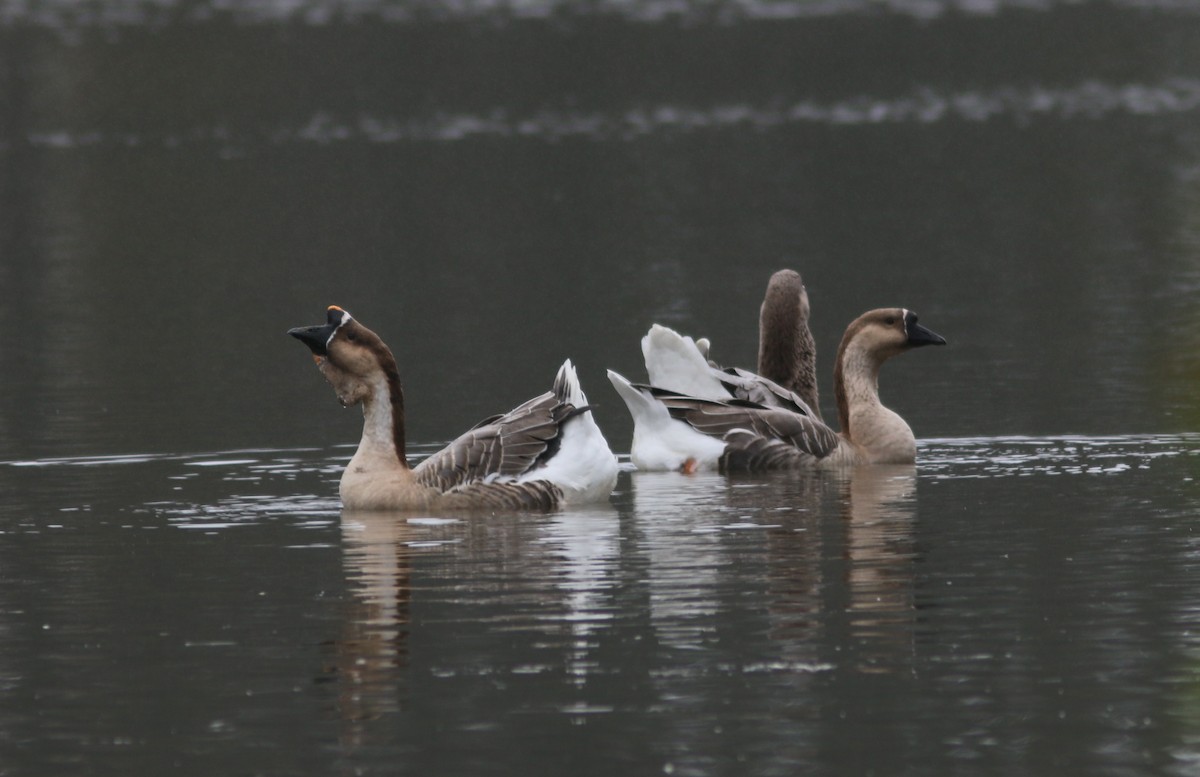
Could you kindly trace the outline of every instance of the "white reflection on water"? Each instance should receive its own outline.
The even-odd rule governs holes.
[[[714,514],[719,515],[729,493],[729,481],[718,473],[704,472],[692,474],[645,472],[632,475],[633,503],[647,561],[650,616],[663,643],[680,649],[698,649],[715,628],[712,617],[717,611],[717,601],[711,594],[719,579],[722,567],[730,563],[717,532],[706,531],[725,523],[712,521]],[[729,523],[739,519],[730,516]]]
[[[978,438],[926,439],[919,442],[920,475],[934,479],[1021,477],[1036,475],[1111,475],[1148,470],[1159,460],[1181,457],[1200,457],[1200,434],[1160,435],[1029,437],[1017,436]],[[1193,478],[1184,476],[1186,482]]]
[[[53,151],[99,147],[176,147],[214,144],[234,154],[254,148],[306,144],[453,142],[488,137],[558,140],[571,138],[626,141],[660,135],[734,129],[766,130],[797,125],[853,126],[891,124],[930,124],[947,121],[984,122],[1004,119],[1025,122],[1040,118],[1056,120],[1095,120],[1114,115],[1153,116],[1185,114],[1200,110],[1200,80],[1173,78],[1157,84],[1137,83],[1112,84],[1090,80],[1069,87],[1003,87],[982,91],[945,92],[927,85],[899,97],[860,95],[830,102],[781,96],[762,104],[687,105],[667,104],[616,112],[545,108],[529,114],[516,114],[501,108],[482,113],[444,111],[401,116],[378,115],[368,112],[349,117],[318,111],[303,124],[248,130],[225,126],[197,127],[182,133],[155,134],[113,133],[97,130],[44,129],[27,134],[28,144]]]
[[[702,0],[592,0],[586,4],[573,0],[300,0],[156,0],[152,2],[107,2],[83,4],[48,0],[26,2],[3,0],[0,4],[0,26],[22,23],[66,30],[92,27],[109,28],[202,22],[224,15],[241,24],[299,23],[314,26],[342,23],[382,22],[396,24],[485,18],[502,25],[505,21],[554,18],[563,23],[583,17],[613,17],[639,23],[657,23],[665,21],[735,23],[744,21],[799,19],[886,11],[927,21],[949,14],[990,17],[1014,9],[1026,12],[1046,11],[1065,4],[1060,0],[725,0],[716,4]],[[1182,13],[1195,12],[1196,6],[1188,0],[1111,0],[1114,6]]]
[[[557,586],[562,593],[565,610],[560,617],[568,624],[571,634],[570,654],[567,658],[567,670],[576,686],[582,686],[598,664],[591,656],[596,647],[594,634],[618,616],[611,605],[611,591],[617,585],[616,570],[620,547],[620,530],[616,511],[606,505],[557,513],[545,528],[542,543],[551,548],[558,561]]]

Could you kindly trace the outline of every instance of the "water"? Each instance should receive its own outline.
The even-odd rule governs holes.
[[[0,3],[0,680],[0,774],[512,774],[980,774],[1187,775],[1200,773],[1197,511],[1200,506],[1200,220],[1200,16],[1190,2],[913,2],[279,3]],[[880,389],[920,437],[918,467],[803,476],[730,477],[623,471],[611,504],[553,514],[464,517],[342,513],[335,484],[358,436],[358,411],[342,411],[286,328],[319,321],[326,304],[342,304],[394,347],[406,383],[413,454],[426,455],[472,423],[546,389],[563,358],[573,358],[614,450],[627,452],[632,426],[602,370],[643,375],[637,341],[653,321],[711,338],[720,361],[752,366],[765,279],[783,265],[803,272],[812,298],[825,417],[832,413],[831,360],[844,324],[870,306],[906,305],[951,343],[889,362]]]
[[[410,773],[434,767],[455,773],[510,773],[534,764],[562,764],[591,775],[623,768],[684,774],[906,772],[1194,773],[1196,662],[1199,652],[1195,515],[1200,435],[1156,437],[943,439],[923,442],[921,467],[882,467],[844,476],[735,478],[625,472],[612,504],[544,516],[498,515],[485,520],[340,512],[332,491],[348,450],[245,450],[229,456],[154,456],[8,463],[0,478],[58,494],[87,476],[155,497],[142,504],[124,504],[101,488],[81,489],[93,502],[41,497],[29,512],[6,509],[3,746],[10,774],[153,771],[177,764],[188,773]]]

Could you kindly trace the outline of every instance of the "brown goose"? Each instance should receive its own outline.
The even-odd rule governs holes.
[[[816,374],[816,347],[809,325],[810,307],[807,293],[800,274],[790,269],[782,269],[773,274],[769,281],[760,310],[759,345],[757,371],[759,375],[792,391],[805,402],[817,419],[821,418],[818,402],[818,392]]]
[[[379,337],[338,306],[330,306],[325,325],[289,329],[288,333],[305,343],[343,406],[363,403],[364,425],[360,445],[341,477],[340,494],[344,507],[360,509],[485,510],[508,509],[553,510],[565,504],[608,500],[618,472],[616,460],[595,423],[571,362],[566,360],[558,372],[551,391],[527,401],[510,412],[485,419],[438,452],[411,468],[405,454],[405,416],[404,399],[395,358]]]
[[[735,397],[770,403],[780,387],[797,396],[806,407],[806,413],[820,420],[815,364],[816,358],[815,343],[808,324],[810,309],[807,293],[800,274],[785,268],[773,274],[769,281],[759,315],[759,348],[757,374],[739,369],[728,370],[729,374],[740,378]],[[695,382],[689,345],[682,357],[676,351],[678,335],[666,328],[655,326],[643,341],[643,352],[650,385],[703,398],[724,399],[729,397],[729,386],[717,384],[705,377],[698,386]],[[707,360],[710,346],[708,339],[700,339],[694,343]],[[655,336],[660,332],[671,332],[668,338],[661,340]],[[677,358],[683,358],[684,364],[681,370],[676,363]]]
[[[610,370],[608,377],[627,405],[635,421],[631,458],[640,469],[693,471],[697,469],[751,470],[866,463],[912,463],[915,459],[915,437],[903,419],[879,401],[878,373],[885,360],[918,346],[945,344],[945,339],[919,324],[916,314],[900,307],[868,311],[849,325],[839,346],[834,375],[841,434],[827,427],[799,395],[765,378],[740,370],[723,371],[711,366],[692,340],[656,324],[643,340],[643,352],[658,370],[671,373],[670,388],[634,384]]]

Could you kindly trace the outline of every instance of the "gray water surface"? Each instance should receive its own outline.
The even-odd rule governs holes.
[[[736,477],[625,472],[611,504],[542,515],[497,515],[479,519],[339,511],[334,482],[348,451],[262,450],[230,454],[11,462],[0,467],[2,482],[34,484],[37,508],[8,509],[0,551],[5,577],[2,742],[9,774],[122,773],[175,769],[187,773],[512,773],[533,767],[602,774],[625,768],[640,773],[1192,773],[1198,751],[1196,662],[1200,652],[1200,578],[1194,522],[1200,436],[946,439],[923,443],[921,467],[870,467],[852,475]],[[84,479],[123,485],[82,489],[93,501],[51,497]],[[133,482],[156,498],[141,505],[120,503]]]
[[[1200,775],[1200,558],[1194,526],[1200,501],[1200,19],[1193,4],[1152,0],[1070,3],[1051,0],[722,2],[0,2],[0,776],[163,774]],[[715,359],[750,368],[756,359],[758,306],[768,276],[785,265],[804,273],[812,302],[824,415],[833,419],[831,364],[844,325],[869,307],[908,306],[950,346],[907,354],[884,367],[880,391],[920,438],[917,466],[763,478],[635,472],[626,463],[632,425],[603,370],[643,376],[638,340],[653,321],[712,339]],[[287,328],[318,322],[328,304],[343,305],[393,347],[405,382],[412,454],[423,457],[477,421],[545,390],[570,356],[624,470],[610,504],[546,515],[343,514],[336,482],[360,432],[358,410],[343,411]]]

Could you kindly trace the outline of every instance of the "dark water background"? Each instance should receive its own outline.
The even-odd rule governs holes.
[[[0,774],[680,774],[1200,774],[1200,484],[1200,6],[1189,2],[913,1],[696,2],[0,2]],[[611,505],[547,516],[496,516],[483,520],[340,513],[335,481],[359,434],[357,411],[342,411],[286,328],[319,321],[326,304],[341,304],[386,338],[402,365],[416,454],[546,388],[563,358],[573,357],[614,450],[628,451],[631,424],[602,370],[642,376],[638,339],[653,321],[712,338],[717,359],[752,366],[758,305],[769,273],[786,265],[803,272],[812,298],[826,416],[832,416],[831,358],[845,323],[869,307],[906,305],[951,342],[889,363],[881,390],[921,438],[919,467],[797,478],[623,473]]]

